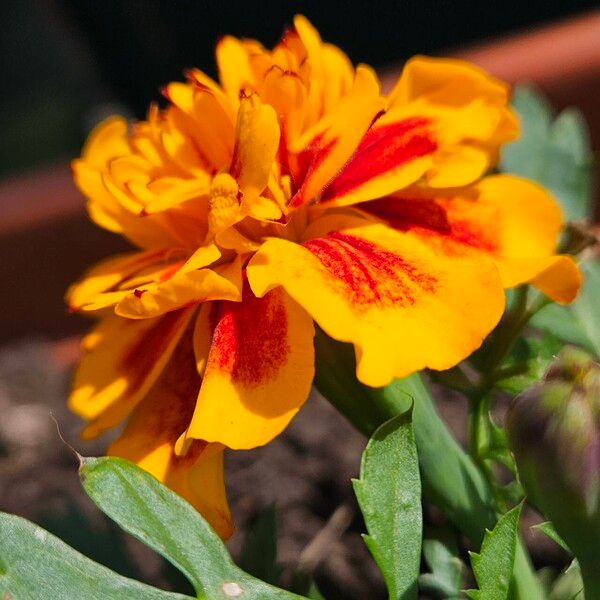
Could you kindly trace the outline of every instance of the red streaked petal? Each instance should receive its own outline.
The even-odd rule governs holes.
[[[431,165],[430,157],[437,149],[437,142],[428,130],[428,118],[414,117],[370,129],[364,137],[353,156],[335,179],[329,184],[322,197],[322,201],[335,200],[343,197],[341,204],[350,204],[358,200],[365,200],[382,196],[407,186],[419,179]]]
[[[86,353],[76,370],[72,392],[69,399],[69,407],[84,419],[92,421],[84,431],[84,438],[95,437],[120,422],[145,395],[152,386],[164,368],[186,328],[193,311],[189,309],[173,312],[159,318],[136,321],[112,315],[105,317],[85,338],[83,343]]]
[[[383,220],[396,229],[403,231],[410,231],[442,249],[445,253],[460,256],[477,253],[485,254],[495,260],[505,287],[512,287],[530,282],[558,302],[570,302],[575,296],[582,280],[573,259],[555,254],[562,223],[561,211],[556,201],[541,187],[526,180],[506,175],[495,175],[483,179],[476,184],[467,188],[435,192],[431,190],[409,191],[414,197],[395,196],[364,203],[360,209]]]
[[[298,167],[293,175],[296,183],[301,182],[300,187],[289,203],[293,208],[316,200],[325,187],[352,155],[367,129],[383,106],[383,100],[379,94],[379,85],[376,77],[367,67],[359,67],[356,72],[356,76],[352,90],[337,105],[332,111],[323,117],[321,121],[303,135],[291,148],[292,153],[296,153]]]
[[[466,357],[478,347],[500,318],[504,307],[504,295],[496,267],[487,257],[477,258],[448,256],[411,233],[400,233],[379,224],[367,224],[310,240],[300,245],[282,239],[268,239],[247,266],[249,280],[255,293],[261,295],[281,285],[315,320],[333,338],[355,344],[357,356],[357,377],[369,386],[384,386],[394,377],[402,377],[424,368],[447,369]]]
[[[280,288],[258,299],[246,284],[242,303],[218,302],[213,304],[213,333],[202,384],[193,419],[182,442],[182,448],[192,439],[202,439],[220,443],[235,449],[246,449],[266,444],[284,429],[308,397],[314,372],[313,327],[311,317]],[[196,339],[196,348],[207,345]],[[205,330],[201,322],[196,334]]]

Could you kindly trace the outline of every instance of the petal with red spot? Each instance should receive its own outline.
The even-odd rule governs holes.
[[[411,233],[400,233],[382,225],[368,224],[311,239],[300,245],[278,239],[268,239],[247,267],[250,284],[257,296],[281,285],[332,337],[355,344],[357,356],[357,377],[368,386],[383,386],[395,377],[402,377],[424,368],[447,369],[463,359],[479,346],[501,316],[504,306],[504,296],[497,270],[490,259],[447,256]]]
[[[202,439],[223,444],[234,449],[247,449],[265,444],[270,441],[284,429],[308,397],[314,373],[313,326],[311,317],[281,289],[272,291],[261,298],[255,297],[249,287],[245,286],[242,303],[214,302],[211,317],[213,323],[212,336],[201,388],[193,418],[180,447],[185,448],[191,439]],[[206,344],[196,339],[196,348],[206,348]],[[195,332],[205,331],[206,327],[202,324]]]
[[[412,190],[401,196],[390,197],[361,204],[362,210],[385,221],[391,226],[402,231],[410,231],[437,246],[445,253],[459,256],[480,253],[490,256],[496,263],[505,287],[512,287],[529,282],[537,286],[554,300],[563,303],[573,301],[581,284],[581,276],[573,258],[554,254],[563,222],[559,206],[549,193],[538,185],[520,178],[504,175],[486,177],[469,188],[436,192]]]
[[[189,322],[193,309],[171,312],[162,317],[137,321],[110,315],[106,317],[84,338],[83,345],[86,352],[76,371],[69,403],[71,409],[85,419],[91,421],[84,431],[84,438],[94,437],[120,422],[146,394],[164,369]]]

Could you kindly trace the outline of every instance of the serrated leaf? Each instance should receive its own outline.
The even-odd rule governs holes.
[[[120,575],[82,555],[45,530],[26,520],[16,516],[0,513],[0,598],[19,600],[48,600],[58,598],[88,600],[189,600],[188,596],[159,590]]]
[[[239,565],[246,572],[268,583],[277,584],[281,571],[277,563],[277,535],[276,512],[274,506],[270,506],[259,514],[247,533],[242,550]]]
[[[411,410],[385,423],[374,432],[363,454],[359,480],[354,481],[354,488],[369,534],[363,537],[385,579],[390,598],[406,600],[416,598],[420,562],[422,530],[421,490],[417,454],[411,420]]]
[[[551,109],[541,93],[531,86],[522,85],[515,87],[512,104],[519,115],[521,123],[521,136],[517,141],[504,147],[500,164],[501,171],[523,176],[538,182],[550,190],[560,203],[568,220],[580,220],[590,216],[592,189],[593,157],[585,121],[577,109],[566,109],[553,122]]]
[[[572,554],[567,544],[558,533],[550,521],[546,521],[544,522],[533,526],[533,528],[539,530],[552,540],[563,549],[570,554]]]
[[[451,598],[460,596],[462,578],[466,569],[458,554],[458,549],[454,532],[440,529],[429,533],[429,537],[423,541],[423,557],[431,572],[420,575],[419,580],[419,587],[420,591],[437,598]]]
[[[480,553],[470,552],[472,566],[479,590],[470,590],[466,593],[474,600],[507,600],[514,566],[518,535],[518,526],[522,505],[518,505],[500,518],[492,531],[487,531],[483,541]]]
[[[124,459],[108,457],[84,459],[80,472],[84,489],[97,506],[125,530],[164,557],[182,572],[193,586],[199,598],[210,600],[226,599],[238,597],[271,600],[293,600],[301,597],[263,582],[247,574],[234,564],[222,541],[196,510],[183,499],[157,481],[153,476]]]

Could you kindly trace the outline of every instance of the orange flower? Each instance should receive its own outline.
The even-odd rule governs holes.
[[[89,271],[67,294],[72,309],[97,314],[101,320],[83,342],[87,352],[77,371],[70,406],[89,423],[83,434],[94,437],[128,417],[128,425],[109,451],[137,462],[191,501],[224,537],[233,530],[223,487],[222,449],[248,449],[268,442],[283,430],[308,397],[313,375],[313,319],[331,336],[356,346],[358,379],[375,387],[424,368],[447,369],[468,356],[494,327],[504,310],[504,288],[530,282],[559,303],[572,301],[580,284],[580,273],[571,258],[553,254],[562,222],[557,203],[536,184],[505,175],[483,176],[494,166],[500,145],[515,138],[518,126],[507,104],[507,87],[465,62],[417,57],[408,62],[392,94],[382,96],[376,75],[365,65],[354,69],[342,51],[323,42],[305,18],[299,17],[271,52],[257,42],[225,37],[216,46],[221,86],[196,69],[188,73],[188,83],[170,83],[164,90],[170,105],[163,111],[151,106],[146,122],[129,125],[114,116],[95,129],[74,168],[75,180],[88,199],[89,214],[98,225],[127,237],[140,250],[107,260]]]

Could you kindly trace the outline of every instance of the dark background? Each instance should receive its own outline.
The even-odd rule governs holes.
[[[214,75],[213,48],[219,36],[226,33],[257,38],[269,46],[275,43],[285,26],[290,24],[295,13],[302,12],[318,27],[324,39],[341,46],[354,62],[364,61],[377,67],[398,63],[415,53],[436,53],[578,13],[599,4],[590,0],[565,0],[558,2],[439,0],[419,0],[355,2],[310,1],[294,2],[219,2],[208,0],[4,0],[0,44],[0,73],[3,87],[0,97],[0,129],[4,141],[0,145],[0,176],[52,159],[76,155],[89,128],[109,112],[127,112],[142,119],[149,102],[158,98],[161,84],[179,78],[186,67],[197,66]]]

